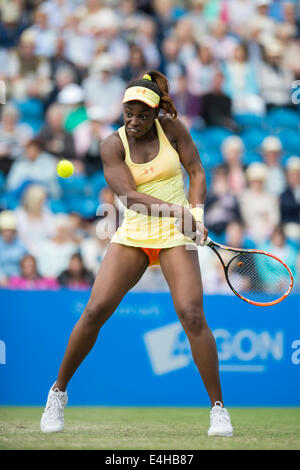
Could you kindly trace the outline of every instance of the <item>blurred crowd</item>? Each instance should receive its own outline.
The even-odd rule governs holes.
[[[109,237],[98,237],[99,224],[121,224],[123,208],[104,180],[99,149],[101,140],[122,125],[122,97],[127,83],[152,69],[161,70],[169,79],[170,91],[180,117],[189,128],[205,168],[208,188],[204,221],[212,239],[231,246],[264,249],[277,255],[289,265],[295,277],[295,290],[300,290],[300,2],[294,0],[0,0],[0,286],[16,289],[90,288],[109,243]],[[205,293],[227,293],[228,289],[219,261],[208,248],[198,248]],[[158,266],[148,269],[134,290],[167,291],[168,287]],[[65,181],[56,175],[56,164],[62,157],[73,161],[76,173]],[[108,203],[116,208],[116,221],[97,213],[98,205]],[[189,182],[183,168],[183,175],[187,192]]]

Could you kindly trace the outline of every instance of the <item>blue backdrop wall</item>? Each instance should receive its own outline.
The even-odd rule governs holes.
[[[96,345],[74,376],[68,387],[70,405],[181,406],[208,406],[209,401],[198,372],[192,359],[188,342],[176,315],[170,294],[129,293],[123,300],[118,309],[101,330]],[[217,341],[224,398],[227,406],[300,406],[300,400],[300,296],[292,295],[277,306],[265,308],[251,306],[233,296],[206,296],[204,302],[207,320]],[[0,405],[44,405],[48,391],[55,379],[69,336],[89,297],[89,292],[64,290],[56,292],[29,292],[0,290]]]

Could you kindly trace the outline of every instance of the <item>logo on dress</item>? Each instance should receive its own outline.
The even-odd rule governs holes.
[[[149,174],[151,171],[153,173],[154,172],[154,168],[153,167],[149,167],[151,168],[145,169],[144,173],[147,174]]]
[[[144,88],[137,88],[136,93],[139,93],[146,94],[146,91],[148,91]]]

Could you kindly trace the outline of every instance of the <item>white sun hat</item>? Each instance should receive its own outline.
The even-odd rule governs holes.
[[[84,101],[85,95],[84,90],[78,85],[73,83],[65,86],[58,95],[57,99],[60,104],[66,104],[64,105],[73,104],[78,104]]]

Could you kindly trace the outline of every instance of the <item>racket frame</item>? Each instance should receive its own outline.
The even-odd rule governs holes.
[[[294,282],[293,275],[290,269],[281,259],[274,255],[268,252],[262,250],[254,249],[243,249],[235,248],[223,245],[215,242],[208,237],[206,241],[205,240],[205,245],[211,248],[218,257],[223,267],[225,275],[226,280],[230,288],[234,294],[244,301],[250,304],[263,307],[271,306],[279,303],[287,297],[290,293],[293,287]],[[236,291],[230,282],[228,275],[228,269],[232,261],[242,253],[253,253],[266,255],[280,262],[287,270],[289,274],[290,278],[290,284],[288,290],[279,298],[273,301],[269,302],[259,302],[248,299],[244,296]],[[227,265],[224,262],[221,255],[215,247],[223,249],[229,251],[235,252],[238,254],[232,258]]]

